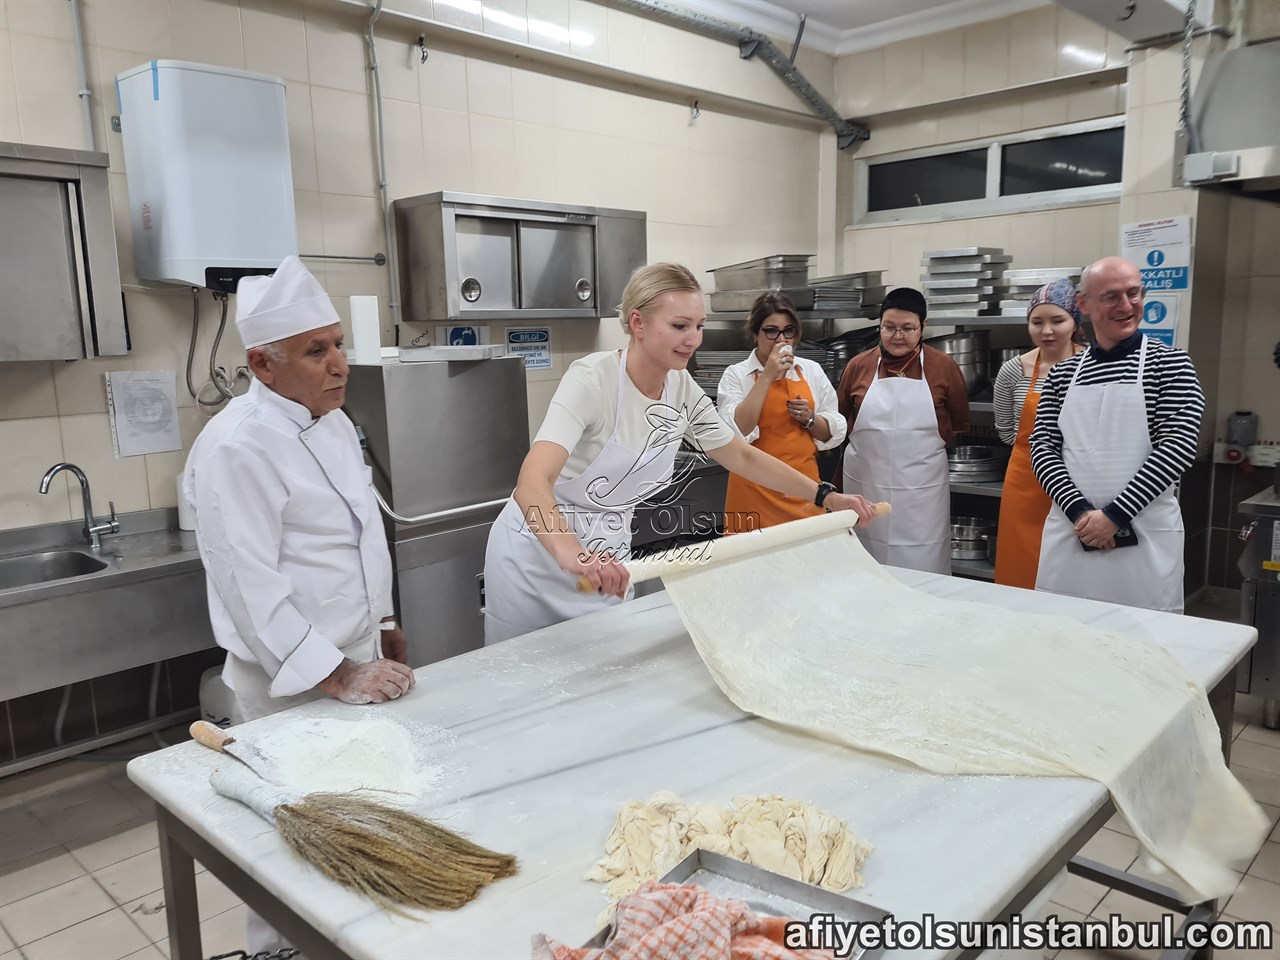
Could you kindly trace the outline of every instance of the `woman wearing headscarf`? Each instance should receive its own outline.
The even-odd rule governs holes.
[[[1070,280],[1060,279],[1041,287],[1033,296],[1028,309],[1028,331],[1036,348],[1004,363],[997,374],[994,389],[995,424],[1002,440],[1013,447],[1004,480],[999,517],[995,581],[1002,584],[1035,589],[1042,533],[1052,503],[1031,468],[1029,442],[1043,382],[1052,366],[1082,350],[1081,316],[1075,289]]]
[[[718,386],[717,407],[722,418],[735,424],[748,443],[786,463],[817,483],[821,479],[816,456],[817,452],[838,447],[846,436],[846,423],[838,408],[835,392],[820,364],[794,354],[801,335],[801,326],[791,301],[780,293],[771,291],[761,294],[752,305],[746,324],[746,337],[754,348],[746,359],[726,369]],[[729,475],[724,518],[725,535],[759,529],[822,513],[811,500],[778,492],[735,474]]]

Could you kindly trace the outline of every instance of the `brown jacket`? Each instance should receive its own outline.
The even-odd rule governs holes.
[[[972,427],[967,387],[960,369],[950,356],[925,344],[923,348],[925,374],[933,397],[939,432],[945,444],[950,445],[957,435],[967,432]],[[840,413],[845,416],[851,432],[858,412],[875,375],[880,354],[879,344],[849,360],[836,389]],[[914,379],[920,379],[920,364],[914,359],[905,365],[902,375]],[[882,379],[887,373],[882,367],[881,372]]]

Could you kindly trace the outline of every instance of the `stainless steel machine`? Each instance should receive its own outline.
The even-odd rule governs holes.
[[[345,410],[362,431],[376,490],[384,502],[384,517],[395,570],[396,609],[409,642],[409,665],[414,668],[483,647],[484,553],[490,527],[513,489],[529,444],[526,381],[523,358],[511,356],[469,361],[450,360],[407,362],[389,359],[380,364],[351,365]]]
[[[1237,505],[1240,512],[1252,518],[1241,534],[1248,540],[1238,565],[1243,577],[1242,592],[1243,618],[1258,630],[1258,640],[1246,659],[1242,661],[1237,674],[1237,690],[1264,698],[1263,723],[1270,729],[1280,728],[1280,488],[1280,467],[1277,467],[1277,484]]]

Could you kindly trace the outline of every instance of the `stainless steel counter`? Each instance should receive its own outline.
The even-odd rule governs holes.
[[[1241,513],[1273,519],[1280,519],[1280,495],[1273,489],[1267,489],[1239,503],[1238,508]]]
[[[0,532],[0,563],[28,557],[32,566],[38,553],[77,554],[66,569],[86,569],[94,559],[105,565],[99,570],[0,589],[0,681],[1,701],[214,647],[207,609],[205,579],[194,533],[176,529],[176,510],[159,510],[121,516],[121,533],[104,539],[101,551],[91,551],[81,535],[79,522]],[[55,564],[43,569],[57,571]]]

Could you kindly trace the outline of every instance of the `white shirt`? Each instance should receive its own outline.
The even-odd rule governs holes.
[[[848,424],[839,411],[836,393],[822,367],[808,358],[794,356],[795,364],[786,374],[787,379],[797,381],[801,376],[797,369],[803,371],[803,378],[809,385],[814,397],[815,416],[825,419],[832,435],[825,441],[814,440],[819,451],[835,448],[845,439]],[[717,393],[717,405],[722,417],[735,424],[734,416],[736,409],[756,383],[756,372],[765,370],[753,349],[746,359],[727,368],[722,376]],[[743,437],[750,444],[760,437],[758,425]]]
[[[304,406],[281,396],[255,379],[246,394],[234,399],[208,423],[193,445],[184,474],[183,493],[195,511],[198,546],[206,570],[210,616],[216,642],[236,658],[258,664],[270,679],[269,695],[282,698],[311,690],[341,663],[345,646],[369,639],[381,619],[392,614],[390,554],[371,486],[371,469],[365,465],[354,426],[340,409],[315,419]]]
[[[534,442],[550,440],[570,452],[560,477],[570,480],[582,474],[601,452],[618,425],[618,442],[631,449],[642,450],[655,427],[648,417],[662,402],[644,396],[628,377],[624,377],[621,411],[617,404],[620,358],[616,351],[594,353],[572,362],[557,388]],[[737,433],[718,413],[715,405],[686,370],[672,370],[666,376],[666,403],[673,409],[665,412],[676,419],[670,434],[681,434],[697,449],[708,452],[729,443]]]

